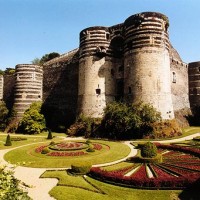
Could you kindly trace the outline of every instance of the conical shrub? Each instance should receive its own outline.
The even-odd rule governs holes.
[[[48,134],[47,139],[52,139],[53,138],[52,133],[50,129],[48,129]]]
[[[5,146],[12,146],[10,135],[8,133],[6,140]]]

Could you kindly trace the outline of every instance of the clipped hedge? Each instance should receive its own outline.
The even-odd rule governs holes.
[[[161,154],[157,154],[156,156],[151,158],[138,156],[139,157],[133,157],[128,159],[128,161],[132,161],[136,163],[162,163],[163,159],[162,160],[162,155]]]
[[[72,164],[71,167],[71,171],[69,171],[73,174],[79,175],[83,175],[89,173],[92,166],[90,165],[92,164]]]

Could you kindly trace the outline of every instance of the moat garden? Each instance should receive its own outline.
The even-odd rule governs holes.
[[[115,141],[99,139],[86,139],[79,137],[69,137],[65,134],[56,133],[52,133],[52,139],[47,139],[47,133],[42,133],[38,135],[32,135],[10,134],[10,138],[11,146],[5,146],[7,134],[0,133],[0,151],[6,151],[4,155],[4,160],[14,165],[26,168],[32,169],[33,174],[35,169],[40,168],[44,169],[44,173],[39,176],[42,179],[50,178],[58,180],[57,184],[49,192],[50,196],[58,200],[71,199],[98,199],[130,199],[134,200],[145,199],[189,199],[199,199],[198,187],[200,186],[200,138],[200,127],[191,127],[184,129],[182,136],[166,140],[151,140],[147,139],[126,141]]]

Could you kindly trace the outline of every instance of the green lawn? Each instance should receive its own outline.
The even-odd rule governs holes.
[[[101,141],[97,140],[96,142],[102,143],[109,146],[110,148],[109,150],[100,152],[101,153],[96,154],[96,152],[87,154],[89,155],[77,156],[58,157],[48,156],[44,155],[40,153],[36,153],[35,150],[36,147],[49,144],[49,142],[47,143],[43,143],[26,146],[16,149],[12,150],[9,152],[4,156],[5,160],[6,160],[13,164],[17,164],[21,165],[23,163],[24,166],[32,167],[49,168],[47,167],[56,168],[63,168],[70,167],[72,163],[73,164],[79,163],[81,162],[85,163],[87,162],[93,164],[98,164],[110,162],[121,159],[128,155],[130,152],[130,148],[126,145],[122,143],[118,142]]]
[[[68,199],[73,200],[87,200],[89,199],[94,200],[98,199],[99,200],[142,200],[140,199],[149,200],[171,200],[175,199],[181,191],[175,190],[143,190],[121,187],[112,185],[95,180],[87,176],[85,181],[82,176],[78,176],[74,177],[67,174],[66,171],[47,171],[41,176],[44,178],[57,178],[59,181],[57,186],[50,191],[50,195],[59,200],[64,200]]]
[[[7,134],[3,133],[0,132],[0,150],[5,149],[17,147],[24,145],[35,143],[43,142],[47,142],[49,140],[45,139],[47,138],[47,133],[44,133],[36,135],[31,135],[15,134],[10,134],[12,140],[12,138],[26,138],[26,140],[16,141],[12,141],[12,146],[6,146],[4,145],[6,140]],[[53,136],[57,136],[52,140],[56,141],[60,140],[59,137],[63,137],[65,136],[66,138],[66,135],[62,134],[53,134]]]

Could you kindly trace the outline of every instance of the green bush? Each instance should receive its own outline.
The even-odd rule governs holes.
[[[12,146],[10,135],[8,134],[6,138],[6,141],[5,146]]]
[[[151,123],[162,120],[161,119],[161,117],[160,113],[155,110],[151,105],[140,102],[135,104],[131,104],[129,105],[119,102],[113,102],[109,104],[108,104],[104,111],[104,116],[102,121],[102,125],[103,133],[106,133],[102,136],[117,139],[124,139],[141,138],[151,133],[152,131]]]
[[[7,124],[9,111],[6,106],[5,102],[1,101],[0,102],[0,130],[5,130]]]
[[[44,154],[48,154],[50,151],[48,147],[46,147],[42,149],[41,153]]]
[[[41,113],[41,109],[42,103],[40,102],[35,102],[31,104],[30,108],[25,111],[22,119],[19,123],[18,132],[21,132],[27,134],[38,134],[44,130],[46,128],[44,115],[42,114]]]
[[[85,151],[90,152],[94,152],[96,151],[92,148],[90,147]]]
[[[155,144],[150,142],[146,142],[148,143],[143,144],[141,148],[141,156],[145,158],[152,158],[156,156],[157,154],[157,148]]]
[[[67,134],[71,136],[83,136],[87,137],[94,136],[94,134],[101,122],[101,120],[102,119],[96,118],[87,117],[82,114],[80,114],[75,123],[73,125],[72,124],[68,130],[67,128]]]
[[[1,182],[0,191],[0,199],[3,200],[12,200],[10,199],[17,200],[30,200],[31,198],[27,196],[27,192],[24,192],[22,189],[22,182],[21,182],[15,178],[13,174],[14,172],[10,170],[6,170],[6,166],[0,166],[0,184]]]
[[[182,135],[182,131],[179,125],[175,119],[171,120],[164,120],[159,122],[155,122],[151,124],[153,130],[151,135],[148,136],[148,138],[171,138],[173,137]]]
[[[71,165],[71,172],[78,175],[83,175],[89,173],[90,170],[92,166],[89,164],[73,164],[75,165]]]
[[[128,161],[132,161],[136,163],[162,163],[163,159],[162,158],[162,154],[157,154],[156,156],[151,158],[138,156],[139,157],[135,157],[128,159]]]

